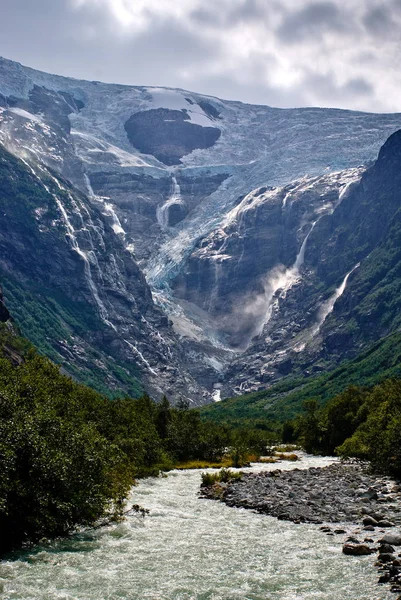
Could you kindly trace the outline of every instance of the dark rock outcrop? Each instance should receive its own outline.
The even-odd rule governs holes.
[[[4,323],[8,321],[10,318],[10,316],[9,312],[4,303],[3,296],[3,292],[1,288],[0,289],[0,322]]]
[[[145,154],[151,154],[166,165],[178,165],[182,157],[196,149],[204,149],[209,148],[215,144],[221,135],[220,129],[213,127],[205,127],[191,122],[188,114],[184,111],[160,108],[138,112],[132,115],[124,125],[129,140],[133,146]]]

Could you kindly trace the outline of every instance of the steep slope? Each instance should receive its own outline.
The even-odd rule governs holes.
[[[70,356],[80,356],[80,369],[91,353],[101,352],[101,374],[111,368],[103,355],[105,337],[108,354],[124,369],[131,349],[140,372],[128,371],[156,393],[182,394],[200,402],[261,387],[289,373],[329,367],[348,354],[332,350],[326,329],[337,301],[358,274],[357,265],[374,249],[375,243],[347,253],[340,247],[329,257],[335,237],[342,240],[352,188],[363,174],[360,165],[372,160],[389,134],[401,126],[401,115],[378,115],[326,109],[280,109],[229,102],[181,90],[113,85],[75,80],[39,72],[0,58],[0,143],[32,167],[38,184],[41,179],[53,194],[60,191],[52,179],[58,173],[65,179],[59,184],[74,196],[76,204],[62,201],[71,229],[59,263],[69,267],[66,284],[57,303],[57,315],[47,306],[49,327],[59,319],[60,306],[71,311],[82,335],[88,327],[88,346],[78,344]],[[34,280],[43,281],[50,264],[38,262],[44,267],[39,277],[27,261],[26,277],[11,278],[16,266],[8,267],[8,296],[16,308],[19,295],[29,294]],[[21,312],[16,318],[30,324],[30,336],[53,339],[57,334],[35,332],[34,321]],[[361,219],[357,209],[349,214],[349,230]],[[54,342],[42,339],[40,345],[49,353],[55,350]],[[9,239],[8,254],[21,243],[22,237]],[[86,293],[77,290],[73,278],[85,282]],[[117,388],[124,375],[120,374],[107,384]],[[32,237],[30,249],[33,257],[40,246]],[[84,272],[78,277],[71,254]],[[76,236],[77,248],[72,240],[77,229],[90,231]],[[84,195],[72,191],[64,180],[71,182]],[[98,357],[90,357],[87,374]],[[375,211],[366,216],[375,221]],[[23,264],[22,249],[17,260]],[[112,256],[117,260],[117,276]],[[84,303],[78,312],[76,302]],[[94,226],[87,222],[86,211]]]
[[[258,421],[265,422],[269,419],[276,419],[282,422],[287,419],[291,419],[301,412],[304,401],[313,398],[323,405],[351,385],[370,387],[391,378],[401,379],[401,332],[396,332],[380,340],[352,360],[345,360],[339,367],[328,373],[320,373],[309,378],[301,377],[289,377],[265,390],[228,399],[202,408],[202,414],[205,419],[220,422],[225,422],[238,426],[243,426],[248,421]]]
[[[61,364],[67,372],[82,380],[90,382],[97,388],[137,394],[145,387],[157,397],[166,391],[174,398],[191,390],[199,396],[198,386],[188,378],[184,381],[184,362],[177,354],[175,347],[176,338],[165,315],[154,305],[149,287],[131,254],[127,251],[102,214],[90,205],[87,198],[41,164],[31,165],[16,158],[0,146],[0,276],[8,306],[21,330],[39,349]],[[179,362],[182,366],[181,373],[172,365]]]
[[[316,219],[313,228],[309,228],[292,267],[273,268],[266,280],[277,287],[264,296],[265,321],[258,336],[252,340],[244,353],[238,354],[222,377],[221,387],[228,396],[233,391],[233,383],[237,382],[236,392],[261,389],[284,377],[289,380],[282,386],[291,396],[285,402],[280,400],[280,387],[273,386],[271,393],[261,392],[261,398],[278,397],[268,409],[272,414],[293,402],[296,410],[301,400],[311,394],[327,398],[327,394],[316,390],[315,383],[308,384],[307,377],[332,369],[340,362],[355,356],[378,340],[383,340],[376,353],[368,354],[370,367],[367,378],[361,377],[363,383],[381,378],[389,367],[388,360],[382,361],[383,347],[388,358],[396,361],[391,363],[391,374],[399,374],[397,367],[399,352],[401,265],[401,130],[391,136],[384,145],[376,162],[356,180],[344,188],[341,201],[335,207]],[[356,368],[340,367],[338,384],[359,383],[358,376],[361,358],[355,362]],[[336,370],[332,376],[323,376],[322,381],[334,381]],[[254,208],[254,203],[248,203],[250,213]],[[258,215],[263,210],[263,206],[257,206]],[[238,406],[241,411],[242,402],[239,398]],[[349,375],[343,379],[340,373]],[[300,378],[294,383],[294,375]]]

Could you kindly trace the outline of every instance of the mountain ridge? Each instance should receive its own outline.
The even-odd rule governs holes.
[[[360,166],[372,161],[389,134],[401,126],[401,115],[364,113],[321,108],[277,109],[222,100],[172,88],[123,86],[78,80],[44,74],[3,59],[0,63],[0,142],[42,177],[42,170],[69,181],[88,212],[95,211],[107,230],[107,243],[128,253],[152,289],[143,288],[149,304],[156,302],[162,324],[153,330],[142,320],[131,342],[143,344],[147,335],[156,340],[154,350],[146,343],[146,357],[138,347],[137,359],[147,373],[143,379],[146,387],[159,368],[158,334],[169,339],[162,353],[173,356],[172,372],[181,379],[176,391],[198,403],[267,385],[294,369],[307,369],[312,358],[289,361],[282,353],[294,337],[300,349],[305,337],[318,320],[319,311],[327,310],[328,321],[345,289],[354,281],[357,259],[345,269],[338,262],[330,278],[309,275],[317,267],[310,259],[324,248],[323,231],[331,226],[365,168]],[[100,238],[93,229],[93,247],[74,248],[67,222],[67,245],[87,265],[93,260],[100,290],[123,320],[128,318],[119,304],[118,294],[124,295],[125,278],[114,281],[113,301],[96,263],[102,255]],[[89,286],[89,302],[102,321],[102,308]],[[296,306],[314,281],[309,303],[297,312]],[[67,196],[57,208],[77,220],[81,209],[70,215]],[[210,146],[204,147],[205,131],[214,130]],[[280,306],[289,307],[287,322],[280,320]],[[322,353],[320,364],[315,349],[315,364],[327,365]],[[319,336],[326,337],[325,326],[319,325]],[[140,152],[145,139],[149,155]],[[164,163],[156,156],[162,146]],[[174,394],[173,385],[169,384],[167,392]]]

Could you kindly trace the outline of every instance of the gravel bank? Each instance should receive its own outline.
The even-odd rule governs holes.
[[[222,501],[232,507],[249,509],[284,520],[300,523],[312,523],[320,526],[321,532],[334,537],[343,544],[343,552],[351,557],[378,553],[376,562],[379,572],[379,584],[391,584],[391,591],[401,595],[401,484],[387,477],[379,477],[371,474],[366,466],[350,463],[336,463],[322,468],[296,469],[289,471],[276,470],[242,474],[242,479],[201,487],[201,497]]]
[[[220,499],[229,506],[247,508],[282,519],[298,523],[307,522],[318,524],[327,523],[360,522],[364,515],[375,513],[379,523],[384,520],[396,524],[401,524],[401,488],[391,479],[384,477],[376,477],[368,473],[367,469],[358,465],[337,463],[323,468],[296,469],[289,471],[276,470],[244,474],[241,480],[201,489],[201,496],[209,498]]]

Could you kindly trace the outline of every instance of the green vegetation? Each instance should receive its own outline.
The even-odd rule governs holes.
[[[215,473],[202,473],[201,478],[202,476],[202,487],[207,487],[212,485],[216,483],[226,483],[232,480],[240,480],[242,477],[242,473],[229,470],[229,469],[222,468],[221,470]]]
[[[304,414],[298,416],[294,423],[294,436],[308,452],[328,454],[337,454],[344,457],[354,457],[370,461],[373,467],[382,472],[386,472],[396,476],[401,476],[401,380],[387,380],[373,388],[367,389],[351,386],[334,398],[324,407],[320,408],[315,398],[304,403]]]
[[[52,178],[41,171],[42,186],[24,162],[7,152],[0,143],[0,210],[3,217],[0,229],[1,280],[7,305],[23,335],[32,342],[39,351],[58,364],[70,375],[100,392],[112,396],[116,388],[123,389],[127,394],[138,396],[144,391],[139,381],[140,372],[133,361],[124,361],[100,340],[107,338],[107,328],[100,319],[96,309],[81,292],[82,282],[82,264],[76,261],[65,241],[66,234],[55,199],[51,192],[55,192],[66,207],[71,207],[71,197],[79,194],[65,180],[61,190]]]
[[[233,398],[202,408],[202,418],[219,423],[227,423],[234,427],[247,426],[257,428],[266,428],[273,432],[277,430],[277,421],[284,421],[293,418],[302,411],[303,402],[310,398],[316,398],[322,405],[351,385],[362,386],[372,386],[390,378],[401,378],[401,333],[398,332],[383,338],[353,360],[343,362],[340,367],[330,372],[318,376],[298,378],[287,378],[264,391]]]
[[[184,403],[172,408],[165,397],[158,405],[145,395],[137,399],[127,397],[110,399],[60,373],[59,368],[37,353],[31,345],[17,335],[8,322],[0,325],[0,447],[0,554],[28,543],[34,543],[44,538],[64,536],[80,527],[92,525],[100,519],[119,519],[123,515],[125,498],[136,478],[152,475],[173,468],[178,461],[222,461],[228,447],[240,459],[247,451],[267,445],[261,432],[241,434],[228,427],[202,421],[198,410],[191,409]]]

